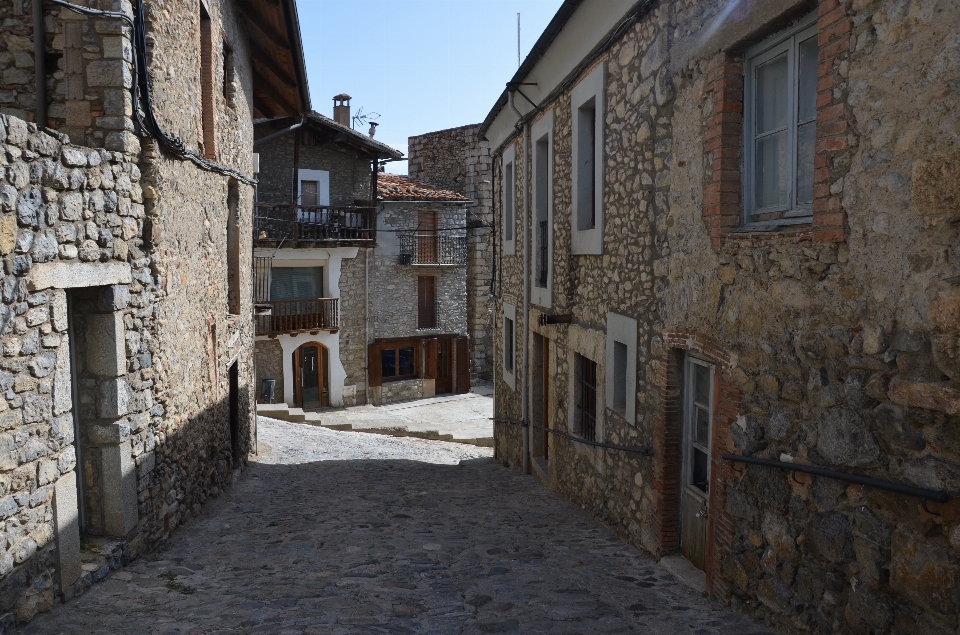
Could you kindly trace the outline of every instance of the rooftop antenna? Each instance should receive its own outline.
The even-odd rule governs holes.
[[[520,24],[520,14],[518,11],[517,16],[517,43],[518,65],[518,69],[521,64],[521,48],[520,35],[521,31]]]

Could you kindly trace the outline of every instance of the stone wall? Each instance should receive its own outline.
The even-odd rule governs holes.
[[[478,138],[479,125],[474,124],[408,138],[408,174],[410,178],[423,181],[435,186],[462,194],[475,202],[467,214],[469,260],[467,266],[467,319],[471,350],[471,372],[476,379],[490,380],[493,363],[492,335],[493,307],[490,296],[493,251],[492,234],[492,175],[489,143]]]
[[[256,340],[255,345],[256,369],[256,382],[254,387],[257,392],[257,401],[260,402],[260,390],[263,379],[276,379],[273,403],[282,403],[284,392],[283,363],[283,354],[281,345],[275,338],[265,340]]]
[[[368,331],[367,320],[367,263],[373,250],[368,248],[361,248],[355,258],[346,258],[342,260],[340,279],[340,357],[346,375],[344,383],[343,407],[367,403],[367,372],[366,363]],[[374,293],[376,288],[371,278],[370,294]]]
[[[210,497],[218,495],[244,463],[251,446],[252,334],[250,324],[250,269],[239,270],[240,306],[228,313],[228,224],[245,237],[252,232],[252,188],[162,154],[152,141],[134,137],[129,92],[131,77],[129,34],[109,20],[83,18],[57,8],[46,22],[49,62],[62,53],[50,87],[49,123],[100,149],[70,145],[66,137],[43,133],[18,118],[0,116],[0,252],[4,257],[3,301],[0,308],[4,356],[0,362],[5,391],[0,408],[6,442],[0,474],[4,558],[0,557],[0,631],[50,607],[55,597],[69,597],[90,587],[91,573],[79,569],[80,532],[120,539],[124,561],[159,546]],[[199,149],[198,15],[196,3],[162,0],[149,4],[147,25],[156,115],[162,126],[182,136],[188,147]],[[238,100],[228,106],[218,92],[217,160],[249,174],[252,142],[249,55],[231,5],[208,3],[217,31],[234,44]],[[5,79],[1,98],[6,109],[12,89],[22,112],[28,90],[8,84],[11,39],[23,25],[20,17],[8,22],[5,3],[0,57]],[[29,71],[22,52],[13,54],[13,67]],[[239,262],[250,262],[250,245],[240,243]],[[238,390],[230,391],[231,367],[238,377]],[[231,399],[238,417],[231,422]],[[20,83],[32,88],[32,76]]]
[[[383,405],[416,399],[420,399],[424,397],[424,379],[416,379],[386,382],[379,387],[372,388],[372,401],[377,405]]]
[[[330,204],[334,206],[352,206],[358,200],[371,200],[371,160],[357,155],[356,151],[340,147],[328,140],[324,140],[305,130],[301,135],[299,154],[300,169],[323,170],[330,172]],[[256,150],[260,155],[260,168],[258,192],[260,202],[290,202],[295,193],[291,179],[294,162],[296,132],[291,132],[257,146]],[[260,124],[257,128],[257,136],[265,136],[275,131],[269,126]]]
[[[550,339],[554,364],[550,422],[571,431],[573,353],[591,354],[591,338],[604,337],[607,310],[638,320],[636,426],[609,409],[599,408],[598,440],[653,448],[653,458],[594,449],[552,436],[545,482],[651,552],[661,555],[677,549],[680,363],[689,351],[715,364],[716,383],[707,585],[722,600],[786,632],[947,633],[956,630],[960,523],[955,503],[921,505],[918,499],[823,478],[723,461],[723,452],[805,463],[960,494],[958,339],[960,334],[957,208],[949,176],[957,172],[957,95],[946,87],[958,79],[957,44],[949,26],[960,20],[957,8],[910,2],[753,3],[747,12],[768,16],[761,22],[746,14],[717,28],[710,46],[697,48],[723,3],[658,2],[597,60],[605,66],[604,255],[570,256],[571,131],[569,90],[542,107],[555,110],[553,313],[572,313],[574,324],[537,329]],[[812,224],[768,233],[734,232],[724,206],[739,200],[739,177],[723,174],[728,157],[737,171],[739,139],[720,124],[736,122],[740,43],[758,41],[812,9],[819,9],[820,59],[816,199]],[[522,257],[501,256],[496,350],[502,350],[502,302],[517,307],[517,357],[522,359],[523,317]],[[496,426],[496,457],[512,466],[521,464],[520,428],[501,423]],[[530,377],[519,367],[516,391],[497,379],[497,416],[520,420],[520,385]],[[530,137],[517,138],[517,210],[522,209]],[[494,154],[496,217],[501,221],[500,147]],[[526,229],[517,221],[518,253]],[[918,86],[914,95],[903,96],[902,85]],[[497,352],[496,374],[502,376],[502,355]]]

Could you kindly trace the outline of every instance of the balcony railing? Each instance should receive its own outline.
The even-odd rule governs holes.
[[[327,330],[334,331],[339,329],[339,315],[338,298],[320,298],[312,299],[267,302],[257,305],[265,311],[255,313],[257,335],[281,334],[302,331],[310,331]]]
[[[400,248],[400,254],[399,263],[403,265],[435,265],[462,266],[467,264],[467,244],[465,236],[449,236],[442,233],[421,233],[411,232],[399,234]]]
[[[340,243],[345,242],[374,244],[376,237],[376,209],[363,207],[304,206],[289,204],[257,203],[254,221],[254,239],[262,241],[282,241],[328,242]]]
[[[418,330],[435,330],[440,329],[440,301],[432,302],[418,302]]]

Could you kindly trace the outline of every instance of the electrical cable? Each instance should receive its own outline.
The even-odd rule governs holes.
[[[214,172],[231,177],[248,185],[255,186],[258,181],[244,175],[236,169],[213,162],[186,146],[180,138],[164,130],[155,117],[150,90],[149,71],[146,64],[146,46],[145,23],[143,12],[143,0],[134,0],[134,19],[121,12],[105,11],[87,8],[61,0],[49,0],[53,3],[83,15],[122,20],[133,28],[133,67],[134,80],[131,88],[132,100],[134,107],[133,116],[138,129],[144,135],[154,139],[169,153],[178,159],[192,162],[203,170]]]

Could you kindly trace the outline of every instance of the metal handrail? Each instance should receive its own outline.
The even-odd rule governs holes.
[[[466,236],[452,236],[435,232],[419,232],[399,233],[400,251],[400,264],[409,265],[465,265],[467,261],[467,241]]]
[[[261,240],[355,241],[374,241],[376,237],[376,209],[365,207],[310,206],[290,204],[257,203],[254,221],[254,238]]]
[[[645,456],[653,456],[653,451],[651,448],[639,446],[629,446],[593,441],[580,437],[574,436],[553,428],[549,428],[538,424],[530,424],[525,421],[494,417],[490,419],[495,423],[506,423],[523,427],[530,427],[547,432],[566,439],[593,447],[597,447],[641,454]]]
[[[926,500],[934,501],[942,504],[950,501],[952,497],[945,492],[917,487],[850,473],[833,470],[810,465],[731,454],[723,454],[722,458],[728,461],[745,463],[777,468],[786,470],[804,472],[837,480],[894,492]]]

